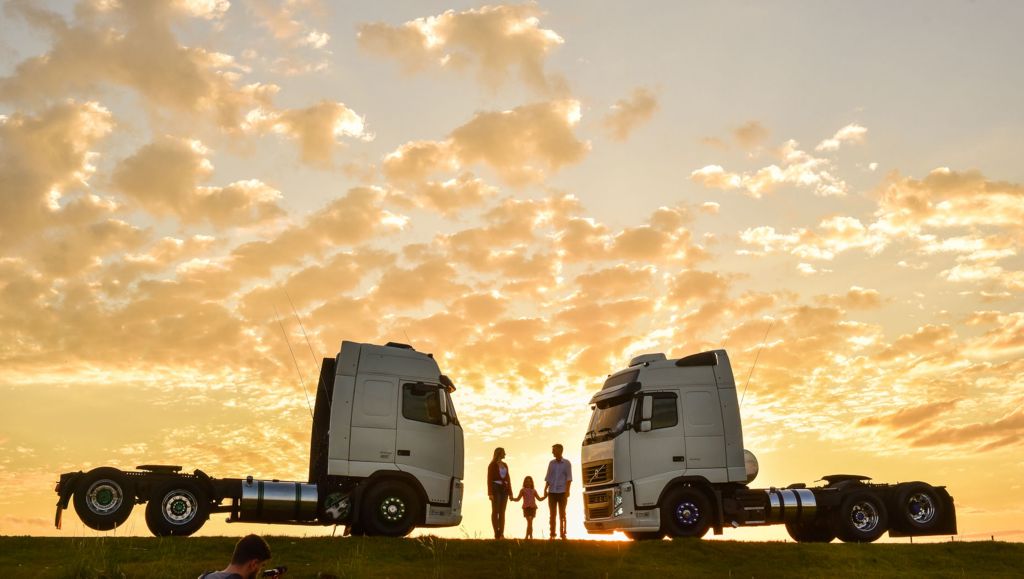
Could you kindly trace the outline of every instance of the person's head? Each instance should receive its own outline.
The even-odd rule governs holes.
[[[253,533],[242,538],[237,542],[232,556],[231,565],[241,569],[243,577],[249,579],[257,577],[264,564],[272,557],[269,546],[263,538]]]
[[[557,459],[561,459],[563,454],[563,446],[560,444],[554,444],[552,447],[552,452],[553,456]]]
[[[505,456],[505,451],[503,447],[498,447],[494,449],[492,461],[493,462],[502,460]]]
[[[531,488],[531,489],[535,488],[534,483],[534,482],[531,476],[526,476],[523,482],[523,487],[526,488]]]

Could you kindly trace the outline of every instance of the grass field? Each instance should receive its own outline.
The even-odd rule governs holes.
[[[582,541],[457,540],[423,537],[414,539],[269,537],[274,565],[287,565],[289,579],[337,576],[341,578],[410,577],[421,579],[438,577],[535,578],[558,577],[586,578],[711,576],[718,577],[862,577],[1020,577],[1024,571],[1024,544],[995,542],[911,544],[839,544],[815,545],[714,541],[606,542]],[[97,578],[145,577],[150,578],[193,578],[203,571],[224,567],[237,537],[190,538],[56,538],[0,537],[0,567],[5,577],[60,578],[68,577]]]

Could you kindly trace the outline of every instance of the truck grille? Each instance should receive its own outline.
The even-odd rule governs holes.
[[[591,493],[586,494],[587,519],[606,518],[610,516],[612,512],[612,498],[613,494],[611,490],[599,492]]]
[[[583,465],[584,485],[587,486],[609,482],[613,480],[613,476],[612,459],[590,462]]]

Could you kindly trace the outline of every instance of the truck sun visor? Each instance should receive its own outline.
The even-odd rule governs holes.
[[[709,351],[684,357],[676,361],[675,366],[680,367],[716,366],[718,365],[718,360],[717,353],[713,351]]]
[[[641,382],[632,381],[610,388],[605,388],[593,396],[590,402],[599,406],[603,406],[608,402],[614,399],[618,399],[630,397],[641,389]]]

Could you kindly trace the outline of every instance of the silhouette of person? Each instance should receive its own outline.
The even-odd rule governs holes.
[[[508,501],[512,493],[508,466],[503,460],[506,455],[504,448],[498,447],[494,451],[492,460],[488,466],[487,479],[488,496],[491,502],[491,520],[495,538],[500,539],[504,537],[505,513]]]
[[[550,539],[555,538],[555,519],[557,510],[560,527],[560,539],[566,539],[566,515],[565,511],[572,479],[570,462],[562,457],[564,447],[560,444],[555,444],[551,447],[554,459],[549,462],[547,473],[545,477],[545,488],[544,493],[548,496],[549,507]]]

